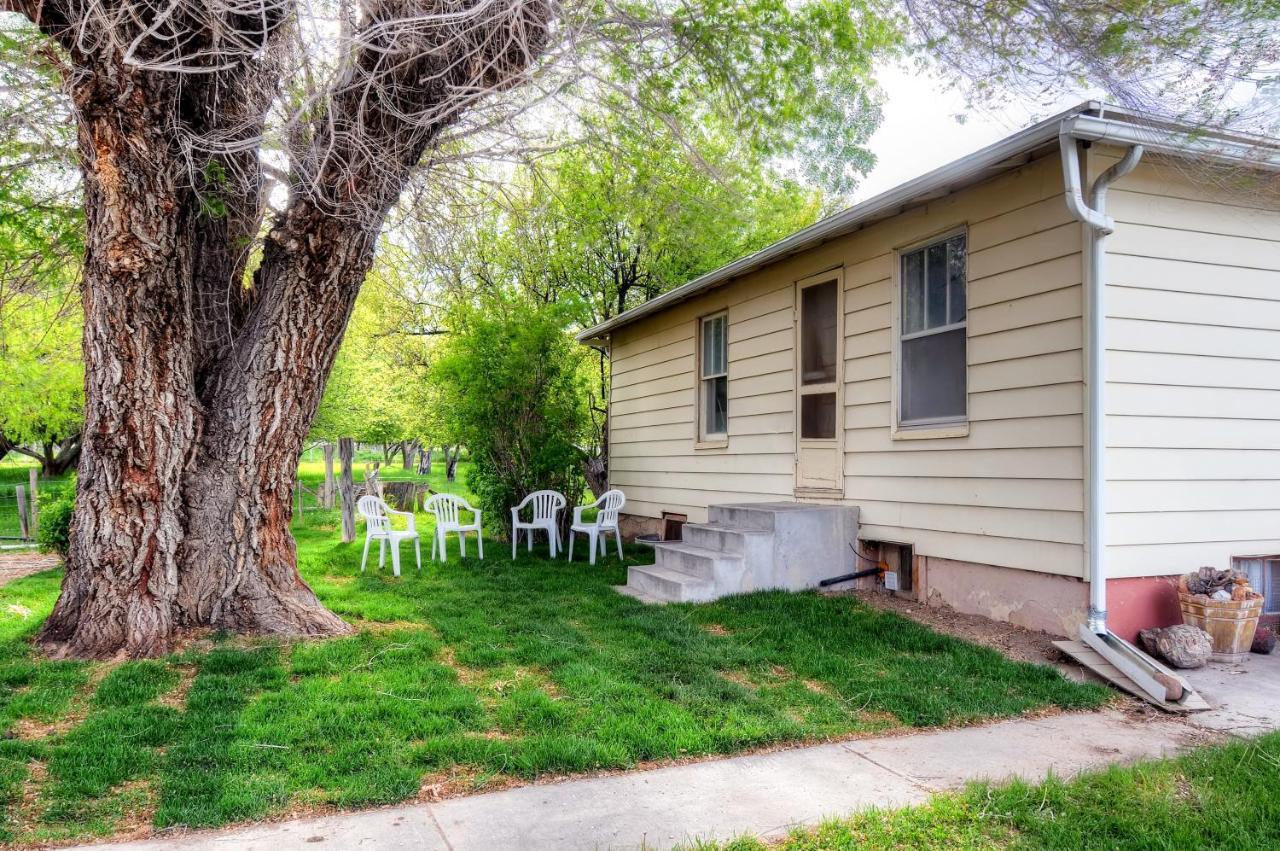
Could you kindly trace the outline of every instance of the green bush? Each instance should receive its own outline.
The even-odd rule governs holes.
[[[441,413],[448,427],[467,448],[473,465],[467,481],[485,513],[487,530],[509,533],[510,509],[532,490],[555,489],[574,502],[584,489],[580,443],[589,423],[581,368],[582,350],[565,331],[565,320],[554,306],[501,302],[455,314],[456,329],[449,335],[431,372],[440,394]]]
[[[61,489],[50,489],[41,493],[37,543],[42,552],[56,553],[65,558],[68,553],[71,521],[74,512],[76,484],[73,476]]]

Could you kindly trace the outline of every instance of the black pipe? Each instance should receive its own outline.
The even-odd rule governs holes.
[[[819,582],[819,587],[826,587],[831,585],[879,574],[882,569],[878,566],[876,567],[825,579]]]

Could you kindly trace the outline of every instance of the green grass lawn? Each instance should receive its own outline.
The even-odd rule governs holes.
[[[312,643],[245,642],[214,635],[166,659],[110,665],[41,660],[28,642],[57,597],[58,573],[38,574],[0,589],[0,718],[9,736],[0,741],[0,840],[24,844],[108,835],[137,824],[209,826],[322,807],[359,807],[489,788],[544,776],[633,767],[646,762],[729,753],[766,745],[868,734],[895,728],[958,724],[1055,707],[1094,707],[1109,698],[1106,689],[1069,683],[1050,668],[1022,664],[843,597],[765,592],[704,605],[643,606],[608,587],[625,581],[625,566],[614,556],[594,566],[525,556],[512,563],[508,544],[488,540],[485,560],[455,560],[415,572],[408,547],[403,578],[358,570],[361,543],[338,544],[331,514],[312,512],[296,530],[302,571],[324,602],[358,628],[354,636]],[[628,556],[647,562],[652,553],[635,549]]]
[[[926,805],[894,811],[875,811],[827,823],[815,830],[801,830],[774,847],[786,851],[839,851],[843,849],[945,849],[951,851],[986,849],[1081,849],[1151,851],[1191,849],[1272,849],[1280,847],[1280,732],[1258,739],[1199,749],[1179,758],[1110,768],[1068,781],[1052,778],[1042,784],[974,785],[963,793],[937,796]],[[751,838],[722,845],[704,845],[704,851],[762,851],[766,846]]]

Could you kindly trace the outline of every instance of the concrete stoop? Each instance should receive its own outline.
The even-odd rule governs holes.
[[[857,507],[780,502],[714,505],[708,509],[708,522],[684,524],[684,540],[655,543],[655,564],[628,568],[628,584],[617,589],[622,593],[648,603],[707,601],[734,594],[773,588],[795,590],[816,587],[820,580],[852,572],[858,528]]]

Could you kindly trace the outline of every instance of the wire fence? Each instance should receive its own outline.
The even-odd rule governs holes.
[[[28,489],[23,486],[0,486],[0,541],[8,543],[34,541],[38,520],[37,508]]]

